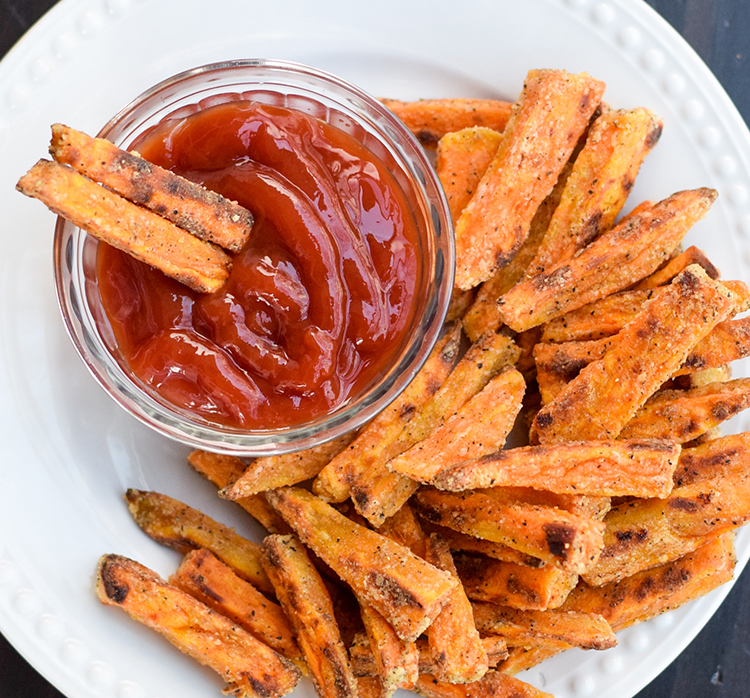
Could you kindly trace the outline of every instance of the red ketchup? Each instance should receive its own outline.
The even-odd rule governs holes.
[[[384,164],[368,149],[341,130],[299,111],[244,101],[233,101],[163,122],[132,145],[143,157],[240,203],[256,216],[250,242],[235,256],[229,281],[215,294],[199,294],[112,247],[100,243],[97,262],[99,292],[119,349],[135,375],[169,402],[212,423],[247,429],[283,428],[310,421],[346,404],[374,382],[402,347],[414,319],[415,291],[420,270],[417,228],[403,192]]]

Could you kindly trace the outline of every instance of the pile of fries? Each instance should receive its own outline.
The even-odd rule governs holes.
[[[251,461],[197,451],[188,458],[192,466],[269,530],[262,545],[242,539],[234,531],[163,494],[130,490],[125,499],[136,522],[152,538],[186,555],[168,583],[133,561],[109,554],[100,561],[97,590],[102,601],[122,608],[222,675],[234,696],[284,696],[307,673],[321,698],[386,696],[403,687],[431,698],[537,697],[547,695],[512,676],[569,647],[603,650],[617,644],[615,632],[679,606],[731,579],[734,567],[733,532],[750,518],[750,434],[720,436],[720,424],[750,404],[750,379],[732,379],[729,363],[750,353],[750,324],[735,317],[750,307],[750,292],[743,282],[724,280],[699,248],[680,249],[683,236],[707,211],[717,194],[708,188],[679,192],[659,203],[643,202],[618,221],[641,164],[660,137],[661,121],[647,109],[613,110],[601,101],[605,85],[587,75],[531,70],[516,104],[459,100],[388,104],[436,154],[436,167],[449,199],[456,229],[457,273],[450,323],[422,369],[403,394],[361,431],[303,452]]]

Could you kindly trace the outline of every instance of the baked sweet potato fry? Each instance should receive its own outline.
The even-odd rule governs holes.
[[[438,342],[422,368],[406,389],[367,426],[349,446],[322,469],[313,483],[313,491],[326,501],[343,502],[349,497],[351,486],[367,469],[383,460],[383,454],[398,437],[407,423],[415,414],[437,391],[459,358],[460,340],[460,323],[455,323]]]
[[[643,440],[571,442],[560,443],[544,446],[530,446],[504,450],[476,459],[459,462],[451,468],[444,470],[434,478],[433,484],[440,489],[458,491],[480,488],[518,486],[563,493],[605,496],[667,497],[672,488],[672,478],[680,451],[680,445],[664,436],[661,440],[644,437]]]
[[[356,636],[349,648],[350,661],[356,677],[376,676],[378,672],[377,665],[367,637],[361,634]],[[508,656],[508,649],[506,643],[501,637],[494,635],[487,635],[479,639],[487,656],[490,667],[494,667]],[[418,660],[419,674],[434,674],[436,665],[436,659],[429,647],[425,637],[420,637],[415,644],[418,652]]]
[[[689,601],[705,594],[731,579],[734,571],[735,559],[732,534],[725,534],[712,539],[692,552],[678,559],[638,573],[618,581],[597,587],[580,584],[571,593],[561,609],[600,614],[608,621],[615,632],[680,606]]]
[[[473,601],[483,601],[524,610],[542,610],[559,607],[578,581],[578,576],[563,571],[553,565],[549,565],[539,568],[533,568],[474,555],[459,553],[453,556],[458,573],[467,595]]]
[[[494,634],[504,637],[510,646],[523,646],[524,641],[534,647],[534,641],[559,643],[561,650],[570,647],[578,647],[585,649],[605,650],[616,645],[617,640],[609,624],[601,615],[555,609],[540,611],[528,610],[524,611],[486,602],[474,602],[472,606],[476,625],[479,631],[485,634]]]
[[[740,523],[748,515],[747,486],[744,466],[750,453],[750,436],[743,434],[719,438],[695,448],[683,450],[675,475],[675,487],[667,500],[629,500],[614,506],[605,518],[604,548],[598,560],[582,576],[589,585],[598,586],[616,581],[690,553],[712,537]],[[713,522],[712,511],[717,500],[722,511],[718,520]],[[727,491],[726,501],[716,497],[720,493],[722,498]]]
[[[401,639],[413,641],[426,629],[439,612],[457,582],[449,573],[436,568],[395,542],[346,518],[332,507],[305,490],[288,487],[270,491],[266,495],[269,501],[295,530],[305,544],[350,586],[359,599],[369,603],[387,619]]]
[[[694,224],[703,217],[717,196],[716,190],[705,188],[679,192],[652,206],[629,216],[589,245],[576,256],[516,285],[500,299],[502,321],[517,332],[542,324],[610,294],[628,288],[658,268]]]
[[[367,603],[360,603],[361,615],[367,636],[370,651],[374,659],[376,672],[380,679],[381,689],[387,697],[398,689],[412,689],[416,682],[420,671],[420,656],[415,642],[402,640],[384,617],[380,613]]]
[[[641,312],[618,334],[618,340],[602,359],[591,363],[548,404],[537,413],[532,426],[532,439],[543,444],[569,440],[614,439],[649,398],[684,362],[692,347],[733,311],[735,297],[726,287],[710,279],[699,266],[693,265],[681,273],[665,292],[645,304]],[[621,380],[625,376],[636,376],[635,380]]]
[[[425,99],[414,101],[404,101],[388,99],[381,99],[382,103],[401,119],[425,148],[434,149],[442,137],[449,133],[472,127],[486,127],[500,132],[504,130],[512,112],[513,104],[502,100],[486,99]]]
[[[476,681],[484,675],[489,667],[488,658],[475,625],[471,605],[461,583],[451,593],[445,605],[426,632],[431,653],[434,658],[435,665],[432,675],[439,680],[451,683],[468,683]],[[435,534],[431,534],[427,540],[426,551],[426,560],[440,569],[448,571],[458,580],[458,574],[447,543]]]
[[[231,500],[238,500],[268,490],[287,485],[294,485],[317,476],[323,467],[346,448],[355,439],[356,431],[320,445],[298,452],[258,458],[248,464],[241,476],[220,491],[220,497]]]
[[[507,125],[497,154],[482,178],[474,195],[456,223],[456,269],[455,284],[458,288],[467,289],[489,279],[496,270],[508,264],[528,235],[530,224],[539,206],[550,192],[600,101],[605,85],[586,74],[573,75],[563,71],[533,70],[528,73],[521,96]]]
[[[52,136],[49,151],[55,161],[72,167],[82,174],[139,206],[143,206],[197,237],[216,244],[233,252],[239,251],[248,240],[253,224],[253,216],[248,210],[218,194],[145,160],[137,154],[125,151],[104,138],[94,138],[59,123],[52,126]]]
[[[414,480],[392,472],[387,467],[388,461],[429,436],[505,367],[515,362],[519,352],[512,340],[505,336],[492,333],[472,344],[441,386],[405,426],[397,438],[380,452],[380,460],[376,461],[358,477],[351,487],[351,495],[357,509],[373,526],[378,526],[401,507],[415,491],[418,485]]]
[[[651,111],[642,108],[627,110],[608,110],[598,117],[590,127],[585,145],[576,158],[561,199],[535,258],[530,264],[526,273],[529,278],[571,258],[612,226],[625,203],[644,159],[657,143],[661,135],[663,124]]]
[[[136,620],[158,631],[180,650],[218,673],[228,684],[227,692],[242,698],[278,698],[292,692],[300,677],[300,671],[296,666],[227,618],[210,609],[188,594],[168,584],[152,571],[138,563],[118,555],[105,555],[99,561],[96,579],[96,594],[103,604],[120,607]]]
[[[720,272],[701,249],[695,246],[690,246],[670,260],[664,266],[657,270],[634,286],[634,290],[649,289],[665,285],[686,268],[692,264],[698,264],[705,270],[707,275],[713,279],[720,279]]]
[[[455,493],[423,488],[416,495],[416,504],[420,515],[430,521],[477,537],[502,543],[557,566],[569,573],[581,573],[597,559],[603,545],[604,524],[591,518],[572,514],[558,508],[519,501],[503,492],[501,488]]]
[[[470,535],[425,521],[424,528],[427,533],[436,533],[447,542],[451,551],[480,554],[487,557],[517,564],[536,568],[543,567],[546,563],[539,559],[531,556],[505,545]],[[386,524],[393,520],[389,519]],[[383,532],[382,526],[379,531]]]
[[[212,292],[221,287],[228,278],[232,259],[218,246],[199,239],[157,215],[130,202],[88,179],[69,167],[41,159],[18,181],[17,188],[21,193],[39,200],[51,210],[97,238],[122,250],[199,292]]]
[[[711,383],[689,390],[665,390],[655,393],[624,427],[618,438],[622,439],[643,438],[671,438],[680,443],[686,443],[700,436],[750,406],[750,378],[741,378],[726,382]]]
[[[169,577],[169,583],[194,597],[217,612],[229,618],[288,659],[303,664],[300,649],[296,642],[292,625],[284,612],[278,604],[268,599],[250,584],[243,580],[207,549],[198,549],[188,553],[174,574]]]
[[[220,490],[228,486],[242,475],[247,467],[247,462],[237,457],[198,450],[189,453],[188,462],[194,470],[202,475]],[[233,500],[271,533],[287,534],[291,532],[291,528],[287,524],[269,504],[262,494],[258,494]]]
[[[498,270],[476,289],[476,295],[471,304],[465,311],[462,317],[464,331],[471,341],[475,341],[485,334],[497,331],[503,323],[497,301],[518,282],[523,278],[529,265],[535,257],[549,226],[550,221],[559,203],[577,151],[575,148],[570,159],[563,168],[553,189],[540,205],[531,222],[528,235],[510,262]]]
[[[443,470],[458,462],[478,458],[503,447],[520,410],[526,385],[522,376],[515,368],[506,367],[427,437],[387,463],[387,467],[390,471],[420,482],[430,482]]]
[[[264,567],[273,584],[279,602],[295,628],[298,642],[309,668],[317,694],[321,698],[357,698],[357,684],[348,660],[348,655],[335,620],[333,605],[322,579],[313,565],[299,540],[294,536],[269,535],[263,542]]]
[[[497,153],[503,135],[495,130],[484,127],[472,127],[447,134],[438,141],[435,167],[447,198],[452,218],[455,223],[473,195],[480,180]]]
[[[552,698],[552,696],[516,678],[498,671],[489,671],[478,681],[467,684],[453,684],[440,681],[430,675],[421,675],[414,690],[425,698]]]
[[[667,290],[668,286],[661,286],[656,288],[625,291],[608,296],[571,312],[544,325],[541,339],[543,343],[558,343],[593,340],[615,335],[642,310],[643,304]],[[722,284],[735,294],[736,298],[734,313],[740,313],[750,309],[750,292],[744,282],[733,280],[722,280]]]
[[[160,493],[128,489],[125,496],[128,508],[138,526],[154,540],[183,554],[198,548],[206,548],[228,565],[241,577],[263,592],[273,593],[273,588],[262,567],[262,553],[259,545],[239,535],[231,528],[216,521],[194,508]]]

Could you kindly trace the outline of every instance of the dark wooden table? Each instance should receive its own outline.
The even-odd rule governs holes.
[[[750,570],[738,581],[717,613],[682,655],[645,689],[636,698],[750,698]],[[746,122],[750,124],[750,0],[647,0],[651,5],[684,36],[712,70],[734,101]],[[0,698],[64,698],[62,694],[41,677],[0,634]],[[32,24],[54,4],[56,0],[0,0],[0,58],[4,55]]]

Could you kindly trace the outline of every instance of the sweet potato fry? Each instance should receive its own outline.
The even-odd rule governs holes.
[[[380,452],[380,460],[374,462],[351,486],[351,495],[358,511],[376,526],[395,513],[409,498],[418,486],[415,481],[389,471],[386,465],[390,460],[424,439],[440,426],[505,367],[513,363],[518,358],[518,350],[512,340],[505,336],[492,333],[472,344],[445,381],[418,413],[409,421],[396,439]]]
[[[269,501],[295,530],[302,540],[350,586],[359,599],[368,602],[389,621],[400,638],[413,641],[427,628],[445,603],[450,592],[457,584],[450,574],[431,565],[415,555],[406,548],[383,536],[351,521],[324,502],[305,490],[288,487],[272,491],[266,494]]]
[[[276,651],[296,663],[302,663],[302,656],[289,620],[279,605],[268,599],[251,585],[239,577],[207,549],[198,549],[188,553],[174,574],[170,576],[169,583],[194,597],[217,612],[229,618]]]
[[[134,203],[147,208],[195,236],[235,252],[239,251],[249,238],[253,223],[253,216],[248,210],[218,194],[145,160],[137,154],[122,150],[106,139],[94,138],[59,123],[52,126],[52,136],[49,152],[57,162],[70,166],[87,177]]]
[[[321,469],[346,448],[355,439],[356,431],[328,442],[299,452],[258,458],[248,464],[242,475],[229,485],[221,490],[220,494],[224,499],[237,500],[278,487],[297,484],[317,476]]]
[[[317,695],[321,698],[357,698],[357,684],[348,660],[348,655],[335,620],[333,605],[322,579],[308,557],[300,541],[294,536],[269,535],[263,542],[264,567],[273,584],[279,602],[295,628],[298,642],[310,670]]]
[[[273,593],[273,588],[262,567],[262,553],[259,545],[242,537],[232,529],[214,520],[192,507],[160,493],[128,489],[125,498],[130,512],[138,526],[154,540],[183,554],[198,548],[206,548],[228,565],[241,577],[263,592]]]
[[[649,289],[669,284],[671,280],[691,264],[698,264],[704,269],[709,277],[716,280],[720,278],[720,272],[712,263],[701,249],[695,246],[691,246],[672,258],[669,262],[634,286],[634,290]]]
[[[577,148],[563,168],[553,189],[538,208],[530,225],[528,236],[510,262],[505,266],[499,269],[488,279],[477,288],[475,298],[463,315],[463,329],[471,341],[476,341],[485,334],[497,331],[503,323],[497,301],[518,282],[523,278],[528,266],[534,258],[548,229],[549,223],[560,200],[576,154]]]
[[[448,201],[453,221],[455,223],[473,195],[482,176],[496,155],[503,135],[495,130],[484,127],[472,127],[447,134],[438,141],[435,167]]]
[[[427,536],[422,528],[421,524],[411,506],[407,503],[396,512],[392,517],[388,518],[378,530],[379,533],[408,548],[416,555],[425,558]]]
[[[489,128],[500,132],[504,130],[512,112],[512,103],[500,100],[486,99],[425,99],[407,102],[382,98],[383,104],[396,114],[414,134],[425,148],[434,149],[442,137],[449,133],[476,126]]]
[[[557,508],[517,501],[499,489],[477,490],[455,493],[424,488],[416,494],[416,503],[420,515],[430,521],[477,537],[499,542],[555,565],[568,572],[581,573],[597,559],[603,545],[604,524],[593,519],[572,514]]]
[[[192,468],[214,484],[219,490],[228,486],[242,475],[248,464],[243,460],[233,456],[217,454],[200,450],[195,450],[189,454],[188,461]],[[234,500],[240,506],[270,532],[283,534],[290,533],[291,529],[272,507],[268,503],[262,493]]]
[[[367,603],[361,603],[361,615],[368,638],[370,651],[375,661],[376,672],[380,679],[381,687],[385,695],[390,695],[397,689],[411,689],[416,684],[420,668],[420,661],[419,652],[416,645],[413,641],[407,641],[400,639],[389,623],[380,613]]]
[[[535,258],[527,268],[527,276],[532,277],[568,260],[612,226],[623,207],[645,157],[657,143],[661,135],[663,124],[652,112],[642,107],[630,110],[609,110],[598,117],[590,128],[585,146],[577,156],[560,202],[550,222],[549,227]]]
[[[118,555],[104,555],[99,562],[96,581],[96,593],[102,603],[124,609],[136,620],[158,631],[180,650],[217,672],[229,684],[227,691],[242,698],[279,698],[291,692],[300,678],[300,671],[296,666],[227,618],[210,609],[188,594],[166,583],[153,572],[140,564]]]
[[[677,607],[714,589],[732,578],[735,562],[732,533],[715,537],[694,551],[676,560],[633,575],[616,582],[597,587],[580,584],[571,593],[561,609],[600,614],[608,621],[615,632]]]
[[[484,601],[525,610],[542,610],[559,607],[576,584],[579,576],[562,571],[553,565],[549,565],[539,568],[533,568],[474,555],[459,553],[454,558],[458,573],[467,595],[473,601]]]
[[[739,319],[729,320],[721,322],[691,350],[684,363],[674,375],[682,375],[712,367],[726,365],[750,355],[750,317],[744,317]]]
[[[605,85],[585,74],[572,75],[563,71],[541,70],[528,72],[522,93],[504,132],[502,141],[495,158],[482,178],[473,197],[462,213],[455,227],[456,247],[456,287],[468,289],[490,278],[495,271],[509,263],[528,235],[530,224],[539,206],[550,192],[601,99]]]
[[[610,294],[627,288],[654,271],[679,243],[692,225],[702,218],[717,196],[716,190],[704,189],[679,192],[651,207],[629,216],[589,245],[576,256],[516,285],[499,300],[503,322],[516,331],[522,331],[549,321]]]
[[[101,240],[115,246],[199,292],[212,292],[221,287],[227,279],[231,265],[231,259],[223,250],[213,244],[199,239],[157,215],[130,202],[88,179],[69,167],[41,159],[18,181],[17,188],[23,194],[38,199],[54,212]]]
[[[378,670],[376,662],[368,640],[364,635],[358,635],[349,649],[351,665],[356,676],[375,676]],[[488,658],[488,662],[492,668],[508,656],[508,649],[506,643],[501,637],[494,635],[488,635],[479,639]],[[415,644],[418,652],[419,674],[434,674],[436,665],[434,656],[428,645],[426,638],[420,637]]]
[[[489,671],[478,681],[467,684],[453,684],[440,681],[430,675],[421,675],[414,690],[425,698],[552,698],[551,695],[513,677],[498,671]]]
[[[487,634],[495,634],[505,637],[511,646],[518,646],[520,640],[524,640],[533,645],[534,640],[551,640],[561,644],[561,648],[572,647],[601,650],[616,646],[617,640],[609,624],[601,615],[573,611],[551,610],[540,611],[528,610],[524,611],[485,602],[474,602],[472,606],[476,625],[480,632]]]
[[[349,496],[352,483],[374,464],[383,461],[383,453],[396,440],[406,424],[440,387],[459,357],[460,341],[460,325],[456,322],[436,345],[423,367],[402,394],[397,398],[370,423],[348,447],[321,470],[313,484],[314,492],[327,501],[342,502]]]
[[[489,662],[474,622],[471,605],[460,583],[451,593],[444,607],[427,630],[427,636],[430,649],[435,661],[435,666],[432,675],[439,680],[454,683],[467,683],[479,680],[488,670]],[[447,543],[435,534],[431,534],[427,540],[426,551],[426,560],[437,567],[449,572],[458,580],[458,574]]]
[[[455,463],[469,459],[474,459],[502,448],[520,410],[526,385],[521,374],[513,367],[506,367],[427,437],[387,463],[387,467],[390,471],[420,482],[430,482],[444,469]]]
[[[480,488],[518,486],[563,493],[605,496],[666,497],[672,489],[672,478],[680,451],[679,445],[665,437],[661,440],[644,437],[644,440],[571,442],[553,444],[546,446],[530,446],[498,451],[482,458],[461,462],[437,475],[432,483],[440,489],[455,491]]]
[[[614,506],[605,518],[604,548],[597,562],[582,575],[587,584],[598,586],[616,581],[690,553],[711,537],[732,528],[746,518],[750,507],[747,501],[744,467],[750,450],[750,436],[743,434],[717,439],[697,447],[683,450],[674,478],[676,486],[667,500],[630,500]],[[705,518],[712,519],[711,513],[717,492],[728,492],[727,500],[721,502],[721,519],[706,525]]]
[[[680,443],[689,442],[750,406],[750,378],[741,378],[728,382],[712,383],[686,391],[680,390],[665,390],[655,393],[625,426],[619,435],[619,439],[646,438],[671,438]]]
[[[669,286],[662,286],[657,288],[625,291],[608,296],[571,312],[544,325],[541,342],[563,343],[564,342],[593,340],[615,335],[642,310],[643,303],[666,291]],[[734,313],[740,313],[749,310],[750,292],[744,282],[733,280],[722,280],[723,285],[735,294],[736,298]]]
[[[532,440],[547,443],[569,440],[614,439],[645,402],[682,364],[693,346],[711,331],[714,326],[726,318],[734,307],[733,294],[718,282],[711,280],[699,266],[693,265],[681,273],[663,294],[645,304],[640,314],[623,329],[613,347],[600,360],[590,364],[549,403],[539,411],[532,426]],[[637,380],[623,381],[621,376],[637,376]]]

